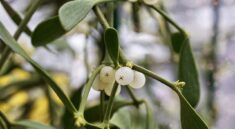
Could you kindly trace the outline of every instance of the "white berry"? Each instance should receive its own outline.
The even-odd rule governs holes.
[[[115,71],[112,67],[108,66],[105,66],[101,69],[100,74],[100,80],[105,83],[110,83],[114,81],[115,79]]]
[[[106,86],[107,85],[100,80],[100,75],[97,75],[93,83],[92,89],[93,88],[94,90],[101,91],[99,90],[104,90]]]
[[[136,71],[134,71],[134,79],[130,84],[131,87],[134,88],[140,88],[144,86],[146,81],[145,75],[143,73]]]
[[[113,84],[112,87],[109,87],[105,88],[105,93],[107,96],[111,96],[112,91],[113,87]],[[121,91],[121,86],[118,86],[115,96],[119,95]]]
[[[118,69],[115,74],[115,80],[121,85],[127,85],[131,83],[133,81],[134,77],[134,73],[132,69],[128,67],[122,67]]]

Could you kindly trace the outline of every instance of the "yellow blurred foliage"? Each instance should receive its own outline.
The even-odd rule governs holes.
[[[6,75],[0,77],[0,86],[4,86],[12,82],[17,81],[24,80],[30,78],[30,73],[27,72],[21,69],[14,69],[10,74]]]
[[[19,91],[8,99],[8,100],[4,102],[0,102],[0,110],[6,114],[9,118],[11,120],[15,120],[22,112],[20,108],[30,100],[30,98],[29,94],[25,91]],[[29,114],[29,119],[36,121],[45,123],[49,123],[50,122],[49,113],[48,100],[46,96],[45,95],[41,96],[39,95],[35,100],[33,104],[32,109]],[[21,69],[15,69],[7,75],[1,76],[0,79],[0,86],[5,86],[13,82],[30,79],[31,75],[30,73]],[[66,74],[60,73],[53,73],[55,74],[51,74],[54,80],[62,89],[65,93],[68,93],[68,88],[69,80]],[[61,108],[63,104],[52,89],[50,89],[50,92],[52,97],[56,104],[58,104]]]
[[[7,102],[4,102],[0,103],[0,110],[5,113],[8,114],[9,119],[12,120],[16,119],[19,113],[17,110],[22,106],[27,103],[29,97],[27,93],[23,91],[21,91],[17,93],[10,98],[9,99]],[[16,110],[18,114],[15,114]]]
[[[35,121],[46,123],[49,123],[49,118],[48,101],[46,97],[45,96],[41,96],[43,97],[40,97],[34,102],[32,110],[29,116],[29,118]]]
[[[17,104],[17,106],[21,106],[27,102],[29,98],[28,94],[26,92],[22,91],[21,91],[17,93],[9,99],[8,103],[13,107],[15,107]]]

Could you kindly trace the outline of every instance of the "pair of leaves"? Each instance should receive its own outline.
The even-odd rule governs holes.
[[[196,66],[190,44],[189,40],[187,36],[181,33],[174,33],[172,36],[172,45],[175,52],[179,54],[180,57],[178,70],[179,74],[179,80],[182,81],[186,82],[186,84],[183,89],[182,92],[191,105],[192,107],[196,107],[197,103],[198,104],[200,97],[200,87],[199,83],[198,74]]]
[[[76,0],[65,3],[60,9],[59,12],[59,16],[56,16],[45,21],[39,24],[34,31],[32,37],[32,42],[34,46],[42,46],[52,42],[53,41],[64,35],[65,33],[69,31],[73,28],[86,17],[86,16],[95,5],[103,2],[114,1],[112,0]]]
[[[35,69],[44,79],[51,87],[52,88],[63,103],[70,112],[76,112],[76,109],[72,103],[67,97],[62,90],[58,85],[50,76],[42,67],[29,57],[25,51],[19,45],[15,40],[9,33],[0,21],[0,37],[5,44],[13,51],[16,53],[17,53],[28,61]]]

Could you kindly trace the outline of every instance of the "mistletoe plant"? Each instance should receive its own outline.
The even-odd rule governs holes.
[[[164,84],[174,91],[178,95],[181,109],[180,111],[181,123],[181,129],[208,129],[208,127],[195,110],[199,100],[200,92],[197,71],[192,51],[190,45],[188,34],[162,10],[156,1],[140,0],[136,1],[118,0],[76,0],[67,2],[60,7],[58,15],[50,18],[39,24],[33,32],[26,26],[40,4],[40,0],[34,0],[24,19],[23,19],[3,0],[0,1],[14,22],[19,26],[14,36],[11,36],[6,27],[0,22],[0,36],[1,42],[5,44],[4,50],[1,54],[0,67],[1,71],[4,64],[12,53],[15,53],[20,55],[32,65],[35,70],[55,92],[66,108],[72,115],[73,119],[73,124],[78,128],[84,128],[91,129],[95,128],[108,129],[115,127],[126,129],[123,125],[128,123],[113,122],[109,121],[118,109],[132,105],[138,108],[142,104],[146,106],[146,113],[148,117],[146,119],[147,123],[144,128],[149,129],[154,129],[155,127],[150,125],[151,119],[147,101],[136,97],[131,88],[140,88],[145,85],[146,77],[152,78]],[[38,64],[18,45],[17,40],[22,32],[26,32],[32,39],[33,46],[37,47],[44,46],[61,37],[71,30],[85,18],[88,14],[88,13],[93,10],[104,30],[102,34],[104,36],[105,56],[100,65],[94,70],[92,72],[86,84],[84,85],[81,99],[78,109],[65,94],[57,83],[51,78],[50,74],[46,71]],[[144,6],[157,12],[163,20],[165,25],[169,24],[175,28],[178,31],[172,34],[163,27],[160,27],[162,34],[169,37],[168,39],[172,44],[173,51],[179,56],[178,73],[179,81],[171,82],[159,76],[155,73],[147,69],[132,62],[131,59],[127,59],[120,46],[119,38],[117,30],[113,27],[113,21],[107,19],[112,19],[113,16],[114,6],[118,2],[131,2],[140,6]],[[90,121],[85,117],[86,113],[91,113],[86,110],[87,99],[91,89],[92,88],[101,92],[100,101],[101,112],[98,112],[102,119]],[[5,115],[1,112],[0,117],[0,127],[3,129],[8,129],[20,126],[37,129],[53,129],[54,127],[45,125],[27,120],[9,121]],[[132,101],[115,100],[115,97],[118,96],[122,88],[127,88],[128,93],[132,99]],[[109,15],[111,17],[106,17],[99,7],[100,4],[107,4],[110,10]],[[107,104],[105,101],[104,95],[105,94],[109,96]]]

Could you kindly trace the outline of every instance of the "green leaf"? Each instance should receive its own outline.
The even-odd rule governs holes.
[[[61,22],[61,23],[65,30],[70,30],[75,26],[82,20],[83,20],[92,8],[96,3],[97,0],[73,0],[75,1],[68,2],[62,6],[59,10],[59,18]]]
[[[22,19],[18,13],[4,0],[0,0],[2,4],[2,5],[10,17],[14,22],[15,24],[19,25],[21,23]],[[32,32],[31,31],[28,27],[25,27],[24,31],[27,35],[31,36]]]
[[[91,107],[86,110],[85,111],[84,116],[87,121],[92,122],[97,122],[101,121],[101,115],[100,110],[101,112],[100,105],[96,105],[96,106]],[[114,101],[113,107],[112,109],[112,113],[110,114],[113,114],[121,108],[127,106],[134,106],[132,102],[127,101],[123,101],[119,100],[118,101]],[[105,105],[109,104],[106,101]],[[94,117],[95,116],[97,117]]]
[[[11,50],[20,55],[28,61],[35,69],[44,79],[51,87],[55,92],[60,99],[69,111],[72,112],[72,113],[77,111],[73,104],[72,103],[67,97],[60,87],[58,85],[50,76],[47,72],[43,70],[43,68],[39,65],[27,55],[27,54],[19,45],[15,40],[9,33],[0,21],[0,37],[7,46],[11,48]]]
[[[190,45],[190,43],[188,37],[185,37],[184,40],[182,39],[181,41],[184,41],[181,46],[180,55],[179,66],[178,70],[179,74],[179,80],[182,81],[186,82],[186,84],[183,88],[182,92],[183,94],[192,106],[194,107],[198,104],[200,97],[200,88],[199,83],[198,74],[192,51]]]
[[[182,129],[209,129],[209,128],[196,112],[192,106],[190,105],[182,94],[180,94],[179,97],[180,97],[181,111],[181,123]]]
[[[187,39],[185,36],[178,32],[174,33],[171,35],[171,37],[172,45],[173,49],[176,53],[180,53],[180,51],[182,44],[186,41],[184,40],[188,40]]]
[[[105,30],[105,35],[104,37],[106,46],[109,54],[114,63],[117,64],[119,59],[119,43],[118,32],[113,28],[109,28]]]
[[[37,47],[37,46],[41,46],[46,45],[49,43],[50,43],[56,39],[57,39],[65,34],[66,32],[61,25],[60,21],[59,20],[58,16],[54,16],[56,17],[53,17],[45,21],[44,21],[37,26],[32,35],[32,44]]]
[[[28,128],[37,129],[55,129],[55,128],[48,125],[45,125],[40,123],[27,120],[21,120],[23,121],[18,121],[13,123],[14,126],[20,126]]]
[[[93,7],[95,5],[99,3],[113,1],[115,0],[73,0],[75,1],[68,2],[62,6],[59,10],[59,18],[61,22],[61,23],[65,30],[70,30],[77,25],[80,21],[84,19]]]
[[[152,124],[154,119],[152,117],[149,119],[145,112],[144,114],[141,109],[143,109],[143,107],[142,105],[140,109],[132,108],[123,108],[116,112],[113,116],[110,122],[112,124],[116,126],[121,129],[155,129],[157,128],[153,125]]]
[[[75,26],[83,19],[85,18],[85,17],[89,12],[95,4],[101,3],[107,1],[114,1],[112,0],[74,0],[76,1],[72,1],[68,2],[61,7],[59,11],[59,17],[57,16],[51,18],[39,24],[34,31],[32,35],[32,44],[37,47],[40,46],[46,45],[57,39],[62,36],[67,32],[69,31]]]

